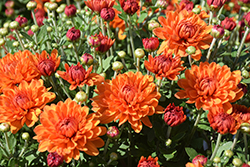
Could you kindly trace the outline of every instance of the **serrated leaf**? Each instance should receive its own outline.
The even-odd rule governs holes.
[[[186,147],[185,150],[188,155],[191,161],[195,156],[199,155],[198,154],[195,149],[188,147]]]
[[[148,14],[143,11],[140,13],[140,16],[138,20],[138,23],[142,23],[144,21]]]
[[[44,26],[41,27],[43,28],[41,28],[37,37],[37,41],[39,45],[42,41],[44,41],[47,36],[47,28],[44,24]]]
[[[34,41],[32,37],[27,34],[26,32],[20,31],[21,35],[23,36],[30,41]]]

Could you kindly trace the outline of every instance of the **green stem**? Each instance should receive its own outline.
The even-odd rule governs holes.
[[[213,60],[216,56],[216,54],[222,43],[223,39],[222,37],[219,41],[217,46],[213,53],[212,58]]]
[[[57,94],[62,101],[63,99],[59,91],[58,90],[56,85],[52,77],[53,76],[50,76],[48,77],[51,84],[54,89],[54,90]]]
[[[70,4],[70,0],[66,0],[67,6],[71,5]]]
[[[137,66],[136,64],[137,72],[141,71],[140,70],[140,58],[136,58],[137,60]]]
[[[161,91],[160,90],[161,85],[162,81],[162,79],[158,79],[157,84],[157,92]]]
[[[110,141],[110,138],[108,138],[105,144],[104,150],[103,154],[105,159],[105,156],[107,152]]]
[[[121,58],[123,64],[126,71],[128,71],[128,69],[125,62],[124,58]]]
[[[230,149],[232,152],[237,142],[240,132],[240,130],[238,130],[234,138],[233,143]]]
[[[35,25],[38,25],[37,22],[35,15],[34,10],[31,10],[32,15]]]
[[[1,141],[0,142],[0,148],[4,151],[7,156],[6,158],[8,158],[10,156],[9,153],[3,145]],[[4,155],[3,153],[2,155]]]
[[[7,134],[7,132],[4,132],[4,135],[6,144],[7,150],[10,156],[12,156],[12,153],[10,149],[10,145],[9,140]]]
[[[170,126],[168,126],[167,133],[167,139],[169,139],[171,133],[172,127]]]
[[[103,71],[103,61],[101,56],[99,56],[99,61],[101,69],[101,74]]]
[[[188,60],[191,68],[192,64],[192,60],[191,55],[188,55]]]
[[[210,159],[212,161],[214,158],[218,150],[222,136],[223,135],[219,133],[217,139],[216,145],[212,155]]]
[[[17,30],[15,28],[14,32],[15,32],[19,42],[23,50],[25,50],[23,43]]]
[[[25,143],[19,155],[19,157],[23,157],[22,156],[27,148],[28,144],[28,142],[29,141],[25,140]]]
[[[132,26],[131,18],[128,14],[128,24],[129,30],[130,40],[132,51],[133,56],[134,60],[134,62],[136,62],[136,58],[134,53],[135,49],[134,44],[132,30],[131,28]]]
[[[100,24],[101,24],[102,33],[105,37],[106,35],[106,33],[103,21],[103,20],[99,15]]]
[[[209,25],[211,25],[213,16],[213,12],[211,10],[209,14],[210,15],[209,20]]]
[[[74,54],[77,61],[77,62],[81,62],[79,60],[77,49],[74,41],[73,43],[73,48],[75,52],[75,54]]]
[[[80,11],[81,9],[81,5],[80,1],[76,1],[77,6]]]
[[[130,144],[130,147],[128,149],[128,155],[129,153],[128,160],[128,166],[131,167],[132,165],[132,161],[131,156],[132,158],[131,149],[132,147],[133,149],[132,137],[132,133],[130,132],[132,132],[130,124],[128,127],[129,127],[128,131],[128,135]]]
[[[55,11],[54,10],[52,11],[53,15],[52,21],[55,29],[56,37],[55,37],[57,44],[58,42],[58,38],[57,40],[58,35],[57,26],[55,18],[56,18]]]
[[[114,72],[114,74],[113,78],[115,79],[118,73],[116,69]]]
[[[244,45],[244,43],[248,34],[250,30],[249,27],[247,27],[243,37],[240,44],[239,48],[238,48],[236,57],[233,64],[233,68],[232,68],[233,70],[240,56],[242,49]]]
[[[213,38],[212,42],[209,49],[207,54],[206,61],[208,62],[211,54],[212,52],[213,46],[214,46],[217,39],[218,38]]]
[[[111,31],[110,26],[108,21],[107,24],[107,29],[108,37],[111,38],[111,32],[110,34]],[[113,55],[113,44],[109,50],[111,55],[112,57]]]
[[[245,148],[245,162],[248,162],[248,146],[247,137],[246,133],[243,133],[244,142]]]
[[[65,94],[66,94],[68,98],[72,99],[68,92],[67,91],[63,82],[61,78],[59,78],[60,84]]]

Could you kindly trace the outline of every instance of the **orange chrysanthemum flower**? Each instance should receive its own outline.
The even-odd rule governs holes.
[[[140,160],[137,167],[160,167],[160,165],[158,163],[158,157],[153,158],[153,157],[150,156],[147,158],[143,156],[141,156]]]
[[[86,3],[85,4],[94,12],[100,13],[103,8],[108,8],[113,7],[113,6],[115,2],[115,0],[88,0],[84,2]]]
[[[28,57],[31,59],[31,60],[35,65],[43,76],[49,76],[54,73],[60,64],[60,55],[58,58],[58,52],[55,48],[51,53],[51,57],[45,50],[40,54],[36,53],[36,55]]]
[[[153,58],[150,54],[148,57],[149,59],[147,62],[145,59],[144,64],[146,69],[155,74],[155,75],[157,79],[161,79],[164,77],[168,78],[170,80],[176,80],[179,78],[176,76],[180,74],[180,71],[182,71],[186,68],[181,65],[185,62],[183,61],[181,61],[181,57],[177,55],[175,56],[174,56],[170,53],[165,53],[163,54]]]
[[[38,79],[40,78],[40,74],[36,67],[33,64],[29,59],[30,58],[27,58],[32,56],[31,52],[27,50],[23,51],[16,52],[13,56],[10,52],[4,57],[0,60],[0,91],[1,93],[3,89],[7,87],[13,88],[16,84],[18,84],[23,80],[27,81],[31,81],[33,79]]]
[[[190,162],[189,161],[186,165],[186,167],[204,167],[200,164],[202,163],[194,164]]]
[[[97,111],[97,115],[100,115],[99,119],[100,119],[102,123],[108,123],[112,121],[117,121],[119,118],[119,126],[128,121],[133,129],[138,133],[142,130],[142,122],[149,127],[153,127],[148,117],[154,114],[160,114],[164,113],[164,108],[158,105],[158,101],[161,96],[160,92],[157,92],[153,77],[148,75],[143,76],[140,72],[134,73],[130,72],[123,74],[119,74],[116,78],[111,80],[107,80],[103,84],[97,85],[97,89],[95,91],[98,95],[93,98],[92,106],[94,111]]]
[[[94,120],[95,114],[88,115],[90,109],[86,106],[82,107],[75,102],[68,98],[64,103],[61,101],[56,104],[58,105],[53,104],[50,106],[45,106],[44,111],[40,116],[41,125],[38,125],[34,130],[37,136],[34,137],[39,143],[38,151],[43,152],[47,150],[49,152],[56,152],[60,155],[64,157],[64,159],[68,164],[72,158],[78,160],[80,156],[80,152],[78,151],[83,151],[89,155],[94,156],[99,154],[98,148],[102,147],[104,145],[104,141],[99,137],[106,133],[106,128],[104,127],[97,126],[100,121],[98,120]]]
[[[208,49],[212,40],[212,36],[209,34],[211,30],[212,26],[207,26],[206,22],[204,21],[197,15],[192,12],[188,12],[185,10],[181,10],[183,11],[167,12],[166,18],[162,17],[157,18],[163,27],[155,28],[152,32],[159,38],[164,40],[161,45],[157,53],[158,54],[163,53],[167,48],[171,53],[172,51],[175,55],[179,55],[184,58],[189,55],[184,51],[190,46],[194,46],[196,49],[196,53],[191,55],[194,60],[200,60],[202,55],[200,49]]]
[[[11,128],[11,132],[15,134],[15,133],[23,127],[23,126],[25,122],[28,127],[32,127],[38,120],[38,117],[42,111],[43,107],[48,103],[54,100],[56,96],[55,95],[54,93],[48,91],[44,85],[43,87],[43,80],[39,79],[41,80],[33,80],[29,83],[25,81],[21,82],[18,87],[14,87],[13,89],[9,88],[3,89],[3,93],[0,97],[0,122],[7,122],[10,124]]]
[[[185,79],[180,79],[178,82],[179,87],[183,88],[185,90],[181,90],[174,95],[179,99],[189,98],[188,103],[194,103],[197,109],[203,108],[203,110],[209,110],[214,114],[218,112],[218,108],[223,108],[229,115],[232,111],[232,107],[231,103],[241,98],[245,94],[237,86],[241,79],[241,73],[239,70],[231,72],[229,67],[225,65],[221,67],[220,65],[214,62],[210,64],[207,62],[203,63],[202,61],[199,66],[193,65],[192,66],[190,71],[189,69],[185,71]]]
[[[240,124],[243,123],[250,123],[250,106],[248,109],[247,107],[243,105],[233,104],[232,107],[233,105],[233,110],[232,115]]]
[[[78,62],[78,64],[74,66],[73,64],[70,68],[68,64],[65,64],[65,66],[66,72],[61,71],[57,71],[57,72],[64,80],[68,81],[71,85],[68,89],[73,90],[77,88],[78,85],[78,87],[82,87],[86,84],[90,86],[92,86],[101,83],[104,79],[102,76],[96,73],[91,73],[93,66],[90,66],[87,71],[84,69],[82,65]]]
[[[100,40],[100,44],[99,46],[95,48],[95,51],[100,54],[105,54],[111,47],[114,43],[115,41],[115,39],[112,40],[111,38],[108,38],[108,36],[104,36],[101,32],[97,35],[94,36],[97,36]]]

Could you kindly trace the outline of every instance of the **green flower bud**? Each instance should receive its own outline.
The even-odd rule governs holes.
[[[57,1],[55,0],[51,0],[49,1],[55,3]]]
[[[214,163],[220,163],[221,161],[222,160],[218,157],[215,157],[213,160]]]
[[[244,12],[248,12],[248,7],[244,6],[241,6],[241,10]]]
[[[165,143],[165,144],[167,147],[171,145],[172,141],[171,139],[167,139]]]
[[[144,57],[145,55],[145,53],[143,49],[139,48],[138,48],[134,51],[135,57],[136,57],[140,59]]]
[[[48,7],[49,10],[53,11],[57,9],[58,8],[58,4],[56,3],[50,3]]]
[[[37,25],[32,25],[31,27],[31,31],[35,32],[34,33],[38,31],[39,30],[39,26]]]
[[[230,8],[234,8],[235,4],[233,2],[229,2],[228,4]]]
[[[194,8],[193,7],[192,12],[196,14],[200,14],[201,10],[201,9],[197,7],[198,8]]]
[[[229,37],[231,33],[229,30],[225,29],[224,32],[225,30],[224,35],[225,37]]]
[[[214,25],[218,24],[218,22],[217,18],[213,18],[212,21],[212,22]]]
[[[66,24],[71,26],[72,25],[72,21],[71,20],[68,20],[67,19]]]
[[[58,78],[60,78],[60,75],[57,73],[55,73],[55,77]]]
[[[4,123],[0,124],[0,131],[3,132],[8,132],[10,129],[10,125],[7,123]]]
[[[26,31],[28,31],[30,28],[30,26],[25,26],[24,29]]]
[[[234,158],[232,162],[234,166],[239,167],[241,166],[243,162],[238,158]]]
[[[117,61],[115,61],[112,65],[112,69],[115,71],[119,71],[123,69],[123,64],[121,62]]]
[[[27,142],[30,138],[30,136],[28,132],[24,132],[22,135],[22,139],[25,140],[27,140]]]
[[[117,53],[120,58],[125,58],[126,54],[126,52],[124,51],[120,51]]]
[[[151,31],[156,28],[160,27],[160,26],[158,22],[154,20],[150,20],[148,23],[148,29]]]
[[[100,75],[104,77],[105,80],[106,77],[106,73],[101,73]]]
[[[188,55],[191,55],[195,53],[196,52],[196,48],[193,46],[189,46],[189,48],[188,46],[186,50],[185,50]]]
[[[46,20],[50,23],[52,23],[54,21],[50,18],[49,18]]]
[[[13,47],[18,47],[19,46],[19,42],[18,41],[14,41],[16,42],[13,42],[12,46],[13,44]]]
[[[53,13],[49,13],[49,17],[54,17],[54,14]]]
[[[5,40],[2,38],[0,38],[0,46],[3,46],[5,44]]]
[[[34,43],[32,42],[30,42],[29,45],[30,48],[33,48],[34,47]]]
[[[240,127],[241,132],[244,133],[250,133],[250,124],[246,122],[244,123],[242,123]]]
[[[69,44],[68,47],[69,49],[73,48],[73,44]]]
[[[60,7],[59,6],[56,10],[57,13],[63,13],[64,12],[64,8]]]
[[[84,15],[86,13],[84,12],[86,11],[82,10],[81,9],[80,14]]]
[[[0,33],[2,36],[6,36],[8,33],[8,29],[4,27],[0,29]]]
[[[58,48],[58,47],[57,43],[52,43],[52,47],[54,48]]]
[[[250,78],[249,77],[249,72],[247,70],[243,70],[242,73],[242,77],[246,79]]]
[[[24,48],[27,49],[29,46],[29,44],[24,44]]]
[[[64,29],[62,27],[58,27],[58,31],[62,31]]]
[[[28,10],[32,10],[36,8],[37,4],[37,3],[33,1],[29,1],[26,6]]]
[[[53,28],[52,30],[52,27],[47,27],[47,32],[50,32],[48,33],[52,32]]]
[[[45,2],[47,3],[44,3],[44,6],[49,9],[50,2],[49,4],[49,2]]]
[[[91,11],[87,11],[85,12],[86,16],[91,16],[92,12]]]
[[[218,18],[221,22],[222,21],[225,19],[225,15],[221,14],[218,16]]]
[[[61,4],[60,7],[61,8],[64,10],[66,8],[66,4]]]
[[[230,158],[235,154],[230,150],[226,150],[225,152],[225,156],[229,158]]]
[[[118,159],[118,155],[114,152],[113,151],[110,155],[110,160],[115,161]]]
[[[10,21],[9,28],[12,29],[18,29],[19,27],[19,23],[16,21],[12,21],[11,23]]]
[[[9,28],[9,24],[11,23],[7,22],[5,23],[4,23],[3,27],[5,28]]]
[[[75,99],[78,103],[82,103],[86,101],[88,98],[87,94],[85,92],[81,91],[80,90],[77,94],[76,92]]]

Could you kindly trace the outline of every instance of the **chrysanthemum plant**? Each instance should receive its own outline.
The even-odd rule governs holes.
[[[3,11],[0,15],[0,91],[0,166],[86,166],[95,167],[99,166],[140,167],[179,167],[226,166],[249,167],[250,99],[248,88],[250,82],[249,73],[250,69],[249,50],[250,35],[249,30],[250,22],[249,1],[201,0],[202,1],[176,0],[72,0],[37,0],[33,1],[1,0],[0,7]]]

